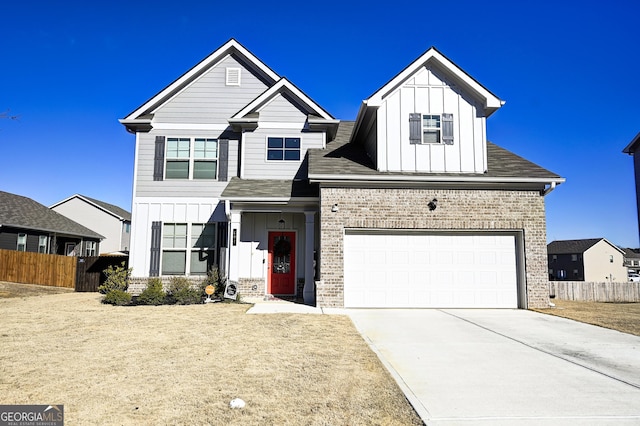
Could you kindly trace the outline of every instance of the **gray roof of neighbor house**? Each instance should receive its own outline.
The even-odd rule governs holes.
[[[361,144],[349,142],[355,122],[341,121],[336,137],[332,142],[328,143],[326,149],[317,149],[309,150],[309,177],[327,175],[360,175],[398,177],[406,176],[423,177],[426,182],[431,178],[444,177],[477,178],[502,178],[506,180],[516,178],[534,178],[563,181],[561,177],[513,153],[490,142],[487,142],[487,157],[488,168],[487,172],[482,174],[446,173],[382,172],[377,171],[373,162],[367,155]]]
[[[49,232],[54,232],[59,234],[82,237],[97,239],[103,239],[103,236],[66,217],[27,197],[0,191],[0,226],[7,226],[29,230],[28,229]]]
[[[640,249],[625,248],[621,248],[625,255],[625,258],[634,259],[640,259]]]
[[[566,240],[553,241],[547,245],[547,254],[572,254],[583,253],[597,243],[605,238],[596,238],[594,239]]]
[[[95,204],[117,216],[127,221],[131,221],[131,213],[124,209],[115,205],[111,204],[92,198],[82,195],[78,194],[78,196],[83,198]]]

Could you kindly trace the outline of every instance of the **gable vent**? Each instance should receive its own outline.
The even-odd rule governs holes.
[[[240,82],[241,70],[240,68],[226,68],[226,85],[229,86],[240,86]]]

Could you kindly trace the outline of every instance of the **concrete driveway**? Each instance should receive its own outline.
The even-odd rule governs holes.
[[[361,333],[395,378],[427,425],[603,425],[640,424],[640,337],[560,318],[524,310],[442,310],[348,309],[347,313]]]

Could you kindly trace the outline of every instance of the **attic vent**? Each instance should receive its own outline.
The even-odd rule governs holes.
[[[226,85],[229,86],[240,86],[240,82],[241,70],[240,68],[226,68]]]

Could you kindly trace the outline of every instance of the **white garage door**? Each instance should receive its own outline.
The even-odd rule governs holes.
[[[518,308],[515,235],[502,234],[464,234],[386,233],[355,231],[347,231],[344,242],[344,303],[345,307],[373,307],[396,308],[416,307],[433,308]]]

